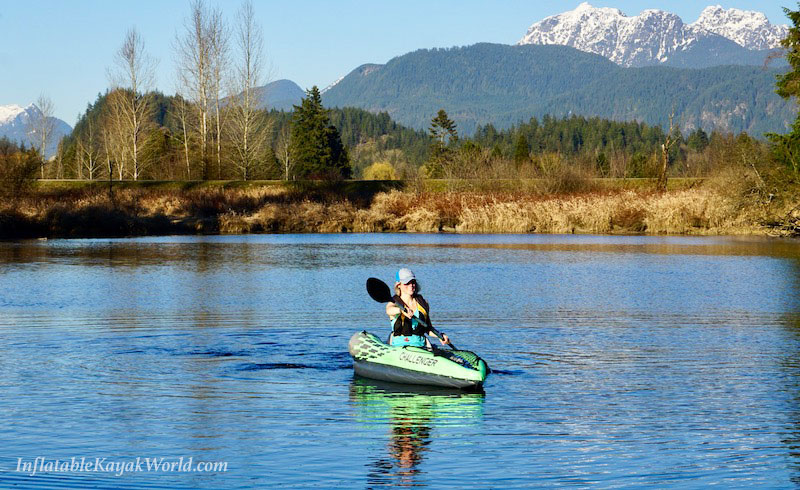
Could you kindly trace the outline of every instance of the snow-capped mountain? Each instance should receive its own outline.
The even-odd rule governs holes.
[[[34,104],[24,107],[15,104],[0,106],[0,137],[4,137],[14,142],[23,143],[27,146],[38,146],[35,127],[35,122],[40,119],[42,114],[39,108]],[[52,131],[45,157],[49,158],[56,153],[58,144],[62,137],[71,134],[72,128],[65,122],[57,118],[51,118],[52,124]]]
[[[705,30],[717,34],[733,41],[741,46],[751,50],[762,50],[779,48],[781,40],[788,35],[788,25],[772,25],[764,14],[759,12],[738,10],[733,8],[726,10],[719,5],[705,7],[697,21],[691,24],[693,28]]]
[[[668,64],[678,66],[711,66],[715,64],[758,64],[766,54],[759,51],[778,47],[789,27],[772,25],[763,14],[735,9],[724,9],[719,6],[707,7],[696,22],[686,25],[678,15],[660,10],[648,9],[631,18],[616,8],[597,8],[583,2],[574,10],[546,18],[533,24],[518,44],[554,44],[570,46],[583,51],[601,55],[622,66],[643,66],[657,64]]]

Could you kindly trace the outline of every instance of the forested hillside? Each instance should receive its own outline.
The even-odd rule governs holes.
[[[662,127],[634,121],[625,122],[579,116],[557,117],[546,115],[540,118],[533,117],[503,129],[491,124],[479,125],[470,137],[463,136],[463,129],[457,125],[453,130],[456,137],[447,146],[451,152],[451,170],[458,176],[462,170],[478,165],[491,176],[528,175],[519,166],[519,162],[536,162],[550,154],[575,162],[590,162],[603,174],[617,167],[613,174],[621,176],[640,176],[649,175],[642,165],[658,156],[667,134]],[[396,122],[386,113],[373,114],[361,108],[328,109],[331,125],[337,129],[348,157],[353,178],[408,178],[417,175],[420,168],[430,164],[433,139],[428,132],[410,129]],[[72,134],[62,142],[60,156],[50,168],[52,178],[107,179],[110,171],[115,180],[131,179],[129,158],[115,133],[113,110],[109,105],[110,93],[99,95],[79,120]],[[202,162],[196,141],[190,133],[185,140],[181,108],[185,102],[178,97],[153,92],[148,94],[153,109],[147,122],[142,153],[143,170],[140,179],[194,180],[202,179]],[[267,136],[266,145],[248,179],[294,179],[287,153],[294,117],[294,112],[274,111],[259,111],[259,117]],[[716,147],[727,145],[719,137],[731,138],[730,133],[695,131],[674,127],[671,161],[682,166],[690,155],[686,152],[702,152],[709,141],[717,141]],[[208,179],[242,179],[232,159],[235,152],[223,134],[219,156],[212,143],[208,163]],[[497,170],[497,164],[517,162],[510,170]],[[377,164],[383,173],[364,174],[366,169]],[[475,151],[483,152],[488,160],[484,161]]]
[[[737,133],[743,131],[759,137],[765,132],[783,132],[794,117],[795,106],[775,95],[775,77],[782,69],[740,66],[725,66],[702,69],[685,69],[665,67],[622,68],[602,57],[563,46],[513,46],[483,43],[460,48],[419,50],[390,60],[386,65],[362,65],[325,93],[323,98],[326,105],[339,107],[352,106],[375,112],[384,111],[401,124],[423,129],[438,109],[446,109],[464,134],[472,134],[479,125],[490,123],[499,128],[506,128],[532,117],[577,115],[625,121],[637,120],[652,125],[667,126],[670,113],[674,110],[676,123],[686,131],[699,127],[705,130]]]
[[[430,140],[425,132],[410,129],[395,122],[385,113],[374,114],[361,109],[347,108],[329,110],[331,122],[338,130],[349,155],[354,177],[359,178],[363,169],[376,161],[385,161],[400,169],[404,167],[417,168],[426,160]],[[91,179],[107,178],[109,165],[115,178],[130,178],[125,167],[125,154],[116,140],[113,110],[109,103],[110,93],[103,93],[89,105],[70,136],[64,139],[58,161],[51,169],[52,177]],[[181,117],[182,98],[152,92],[146,95],[151,101],[153,109],[147,122],[142,158],[146,165],[142,178],[157,179],[201,179],[201,163],[193,136],[188,137],[188,158],[184,144],[184,129]],[[267,148],[260,157],[255,173],[249,178],[262,179],[278,179],[284,177],[279,155],[288,143],[293,112],[274,111],[260,111],[261,122],[268,133]],[[230,160],[234,151],[223,138],[220,155],[211,154],[209,179],[241,179]]]

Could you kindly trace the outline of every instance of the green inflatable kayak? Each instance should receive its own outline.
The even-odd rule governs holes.
[[[354,360],[354,372],[362,377],[398,383],[435,386],[461,389],[480,388],[488,375],[489,369],[485,362],[478,356],[470,351],[434,349],[432,352],[424,348],[406,346],[402,347],[390,346],[371,333],[362,331],[353,335],[349,342],[349,351]]]

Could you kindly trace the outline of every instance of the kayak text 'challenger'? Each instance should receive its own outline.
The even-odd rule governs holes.
[[[427,366],[433,366],[437,364],[437,360],[435,359],[427,358],[420,355],[411,355],[405,352],[400,355],[399,359],[412,363]]]

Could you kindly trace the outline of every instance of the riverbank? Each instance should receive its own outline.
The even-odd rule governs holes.
[[[623,185],[595,185],[587,189],[565,193],[550,193],[527,189],[509,189],[505,184],[480,186],[448,183],[352,182],[332,184],[290,183],[143,183],[109,184],[42,183],[26,194],[0,202],[0,237],[8,239],[50,237],[114,237],[148,235],[198,234],[385,232],[548,233],[742,235],[800,236],[800,204],[797,200],[754,197],[743,198],[728,186],[712,182],[675,182],[668,192],[653,192],[649,186],[628,182]]]

